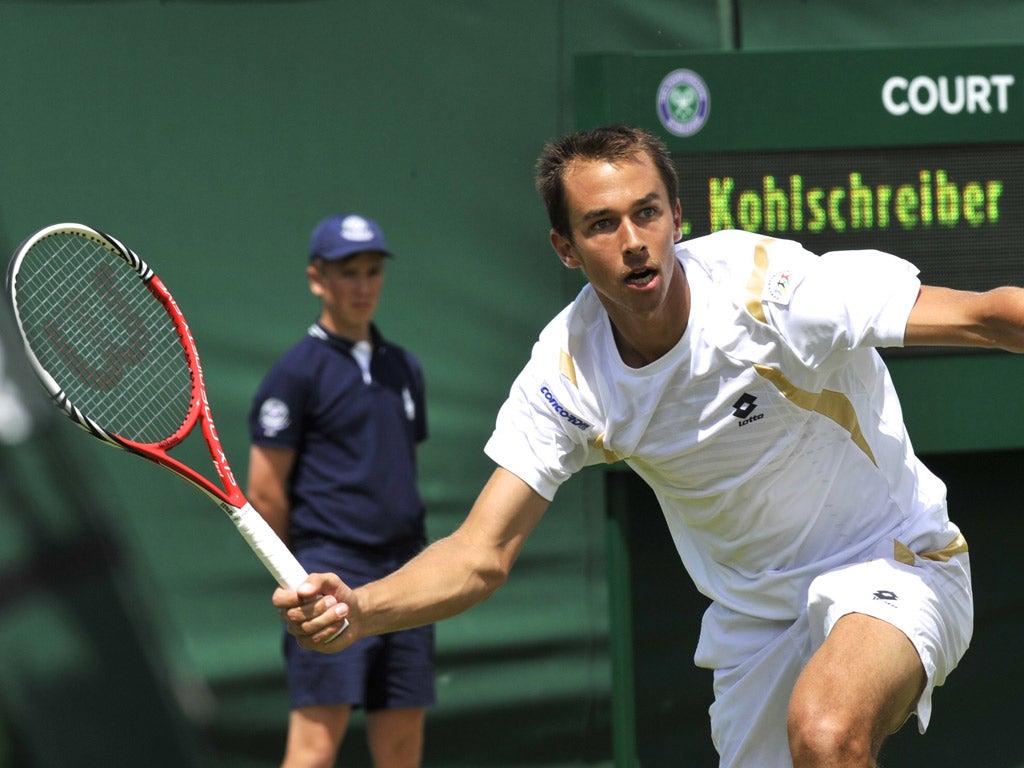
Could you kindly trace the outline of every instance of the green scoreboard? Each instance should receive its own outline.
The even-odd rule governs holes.
[[[822,51],[595,54],[577,57],[575,72],[576,123],[580,128],[621,121],[645,128],[665,139],[679,173],[685,236],[694,237],[732,227],[798,241],[814,252],[879,248],[916,263],[924,283],[974,290],[1024,282],[1024,46],[855,49]],[[706,709],[710,701],[710,678],[688,664],[704,603],[688,585],[652,495],[633,474],[613,469],[603,475],[608,528],[615,765],[714,765]],[[955,471],[977,452],[1024,449],[1024,355],[930,349],[885,352],[916,448],[942,465],[952,487],[970,484]],[[992,477],[993,487],[1009,479]]]
[[[899,255],[918,265],[923,282],[973,290],[1024,282],[1024,46],[981,46],[958,48],[862,49],[821,51],[595,54],[576,59],[576,114],[579,127],[619,121],[641,126],[664,138],[679,171],[685,234],[691,237],[730,227],[798,241],[814,252],[875,248]],[[942,451],[1024,446],[1024,404],[1016,405],[1024,371],[1017,356],[931,350],[926,353],[887,353],[918,450]]]

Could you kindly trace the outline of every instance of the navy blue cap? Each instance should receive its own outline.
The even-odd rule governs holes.
[[[311,238],[309,254],[310,259],[320,257],[326,260],[343,259],[358,253],[367,251],[380,252],[388,256],[392,255],[387,246],[382,231],[376,222],[358,214],[349,213],[332,216],[319,223],[313,231]]]

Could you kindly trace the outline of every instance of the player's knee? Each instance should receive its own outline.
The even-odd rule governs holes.
[[[788,737],[794,768],[815,768],[819,766],[845,766],[867,768],[875,765],[875,750],[871,730],[856,713],[839,711],[832,708],[812,705],[807,702],[796,701],[791,703],[788,715]]]

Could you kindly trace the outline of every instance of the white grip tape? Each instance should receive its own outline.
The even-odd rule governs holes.
[[[232,510],[231,516],[237,528],[253,550],[282,587],[295,588],[305,581],[308,575],[305,570],[265,520],[250,504],[246,503],[243,507]]]
[[[258,512],[247,502],[242,508],[231,508],[230,516],[237,528],[252,549],[282,587],[295,588],[305,581],[309,575],[280,538]],[[346,618],[340,628],[325,643],[333,642],[348,628],[349,623]]]

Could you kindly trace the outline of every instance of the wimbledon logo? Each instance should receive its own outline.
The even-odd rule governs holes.
[[[678,69],[668,74],[660,83],[657,96],[657,109],[659,118],[663,126],[674,135],[682,137],[690,136],[698,132],[707,120],[710,108],[710,101],[707,86],[699,75],[689,69]]]

